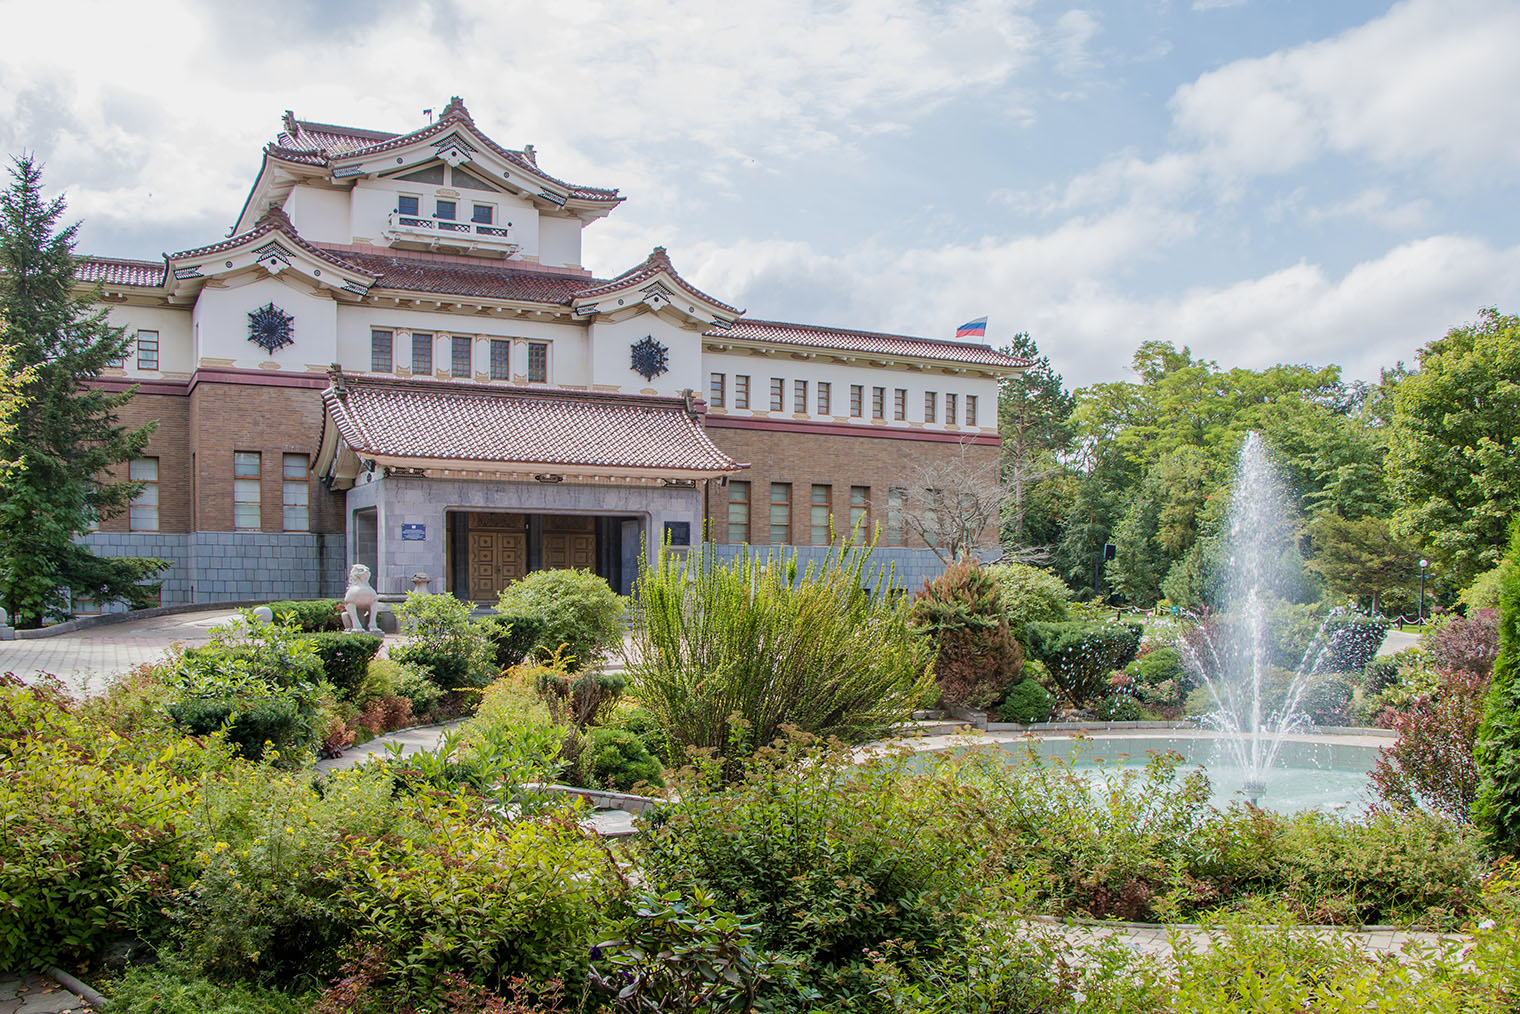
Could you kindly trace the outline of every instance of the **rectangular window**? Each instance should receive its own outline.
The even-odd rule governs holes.
[[[794,383],[794,413],[806,414],[808,409],[807,403],[808,382],[804,380],[796,380]]]
[[[977,420],[978,398],[974,395],[967,395],[965,399],[965,421],[966,425],[971,426],[977,425]]]
[[[784,396],[784,380],[780,378],[772,378],[770,389],[770,411],[774,411],[778,412],[783,410]]]
[[[374,329],[371,333],[371,371],[376,372],[391,372],[393,365],[393,333],[388,330]]]
[[[827,415],[831,414],[831,384],[828,382],[819,382],[817,385],[817,410],[818,414]]]
[[[457,210],[456,201],[440,199],[436,201],[435,212],[436,219],[452,221],[456,218]]]
[[[749,409],[749,397],[750,377],[746,375],[736,375],[734,386],[734,408]]]
[[[894,389],[894,420],[902,421],[906,419],[906,405],[907,393],[906,389]]]
[[[791,535],[790,510],[791,504],[791,485],[787,483],[770,483],[769,540],[772,545],[785,545],[790,543]]]
[[[453,336],[451,340],[451,376],[458,378],[471,378],[471,347],[473,343],[473,339],[467,336]]]
[[[237,530],[258,531],[261,527],[261,452],[234,451],[234,525]]]
[[[709,407],[725,407],[726,381],[725,374],[714,372],[710,374],[710,386]]]
[[[885,418],[885,387],[872,387],[872,418],[880,420]]]
[[[136,335],[137,365],[139,370],[159,370],[159,333],[155,331],[147,331],[139,330]]]
[[[750,481],[730,481],[728,485],[728,510],[727,514],[728,526],[727,539],[729,543],[748,543],[750,535]]]
[[[139,493],[130,503],[128,515],[129,530],[135,532],[155,532],[159,530],[159,504],[158,471],[159,459],[155,457],[133,459],[129,464],[128,479],[144,483]]]
[[[306,454],[283,454],[282,470],[283,486],[283,530],[290,532],[309,531],[309,463]]]
[[[479,224],[489,225],[493,223],[494,215],[494,210],[491,205],[477,204],[473,204],[472,209],[472,222]]]
[[[433,334],[413,333],[411,337],[411,371],[413,375],[431,375],[433,371]]]
[[[830,536],[831,494],[831,486],[826,484],[812,484],[810,504],[810,545],[828,545]]]
[[[905,488],[892,487],[888,493],[887,518],[884,543],[889,546],[906,546],[906,536],[905,513],[907,509],[907,492]]]
[[[945,398],[945,424],[956,425],[958,416],[958,399],[956,393],[946,393]]]
[[[924,422],[935,422],[937,415],[937,392],[926,392],[924,400]]]
[[[547,383],[547,371],[548,343],[536,342],[528,344],[528,381],[534,383]]]
[[[863,385],[850,385],[850,413],[851,417],[858,418],[862,416],[863,406]]]
[[[420,197],[413,195],[399,195],[397,199],[397,211],[400,215],[407,216],[418,216],[420,211]]]
[[[850,491],[850,504],[849,521],[851,529],[852,537],[867,539],[871,536],[868,530],[869,524],[869,486],[851,486]]]
[[[489,375],[492,380],[511,380],[511,341],[502,339],[492,339],[489,344],[490,361],[489,366]]]

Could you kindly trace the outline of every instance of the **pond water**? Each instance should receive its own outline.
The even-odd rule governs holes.
[[[1315,809],[1352,815],[1364,811],[1373,798],[1369,774],[1377,761],[1379,746],[1341,741],[1334,737],[1303,737],[1286,738],[1267,778],[1266,789],[1255,802],[1264,809],[1291,812]],[[1083,773],[1142,767],[1154,752],[1176,751],[1184,757],[1184,770],[1201,766],[1210,779],[1214,792],[1213,804],[1222,808],[1244,799],[1245,770],[1231,764],[1219,738],[1205,734],[1193,736],[1117,736],[1099,735],[1080,741],[1064,737],[1020,740],[998,744],[1013,760],[1032,747],[1043,758],[1069,757],[1078,750],[1073,770]]]

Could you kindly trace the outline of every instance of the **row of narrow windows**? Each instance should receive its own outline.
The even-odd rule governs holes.
[[[256,451],[234,451],[232,464],[234,528],[240,531],[260,531],[263,527],[263,485],[265,480],[263,454]],[[310,531],[310,502],[309,461],[307,454],[283,453],[280,460],[281,519],[283,532],[301,532]],[[134,532],[156,532],[160,530],[160,482],[159,457],[144,457],[131,460],[128,466],[128,479],[143,484],[128,508],[128,530]]]
[[[923,403],[922,422],[939,422],[942,404],[944,424],[956,425],[963,421],[968,426],[978,425],[979,406],[977,396],[968,394],[962,399],[958,393],[925,391]],[[809,413],[811,385],[813,412],[822,415],[833,415],[833,385],[829,382],[794,379],[791,386],[792,412],[802,414]],[[723,408],[729,405],[729,376],[714,371],[710,376],[708,404],[712,407]],[[751,409],[751,376],[735,374],[732,378],[732,408]],[[769,411],[784,412],[787,401],[787,381],[783,378],[770,378]],[[886,420],[888,388],[874,385],[870,390],[871,419]],[[864,419],[866,385],[849,385],[849,416]],[[908,417],[908,390],[901,388],[892,389],[892,419],[905,422]]]
[[[885,517],[872,518],[871,486],[849,485],[847,499],[835,506],[836,491],[832,484],[809,484],[805,532],[806,540],[794,540],[793,483],[773,482],[768,484],[768,500],[754,503],[755,485],[749,480],[730,480],[727,486],[727,542],[732,543],[750,543],[754,532],[752,518],[761,509],[769,544],[823,546],[838,542],[854,533],[859,539],[868,540],[875,534],[872,525],[880,525],[879,545],[902,546],[908,544],[904,515],[908,507],[908,490],[902,487],[891,487],[886,492]]]
[[[391,373],[396,365],[397,341],[393,330],[373,329],[371,333],[371,372]],[[457,378],[469,378],[473,376],[474,337],[449,336],[447,375]],[[409,367],[412,375],[432,375],[434,371],[435,334],[411,331]],[[493,380],[512,380],[512,339],[490,339],[488,358],[489,377]],[[532,383],[548,383],[548,342],[529,342],[528,346],[527,367],[527,380]]]

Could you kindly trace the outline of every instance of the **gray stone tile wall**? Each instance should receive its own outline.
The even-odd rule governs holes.
[[[912,593],[921,588],[925,580],[937,577],[945,571],[945,565],[933,551],[927,548],[893,547],[878,547],[873,551],[870,566],[884,568],[892,587]],[[784,561],[795,558],[800,576],[810,562],[821,561],[829,551],[827,546],[749,546],[752,555]],[[710,547],[720,560],[729,561],[739,556],[745,547],[732,544],[719,544]]]
[[[334,534],[227,532],[199,532],[187,534],[145,533],[92,533],[83,542],[102,556],[156,556],[171,561],[171,568],[163,576],[162,604],[171,605],[262,599],[304,599],[340,596],[346,584],[345,537]]]

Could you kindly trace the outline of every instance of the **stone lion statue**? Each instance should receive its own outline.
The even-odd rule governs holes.
[[[344,598],[342,622],[345,630],[362,632],[381,633],[377,620],[377,593],[370,583],[371,570],[363,564],[355,564],[350,569],[348,585]]]

